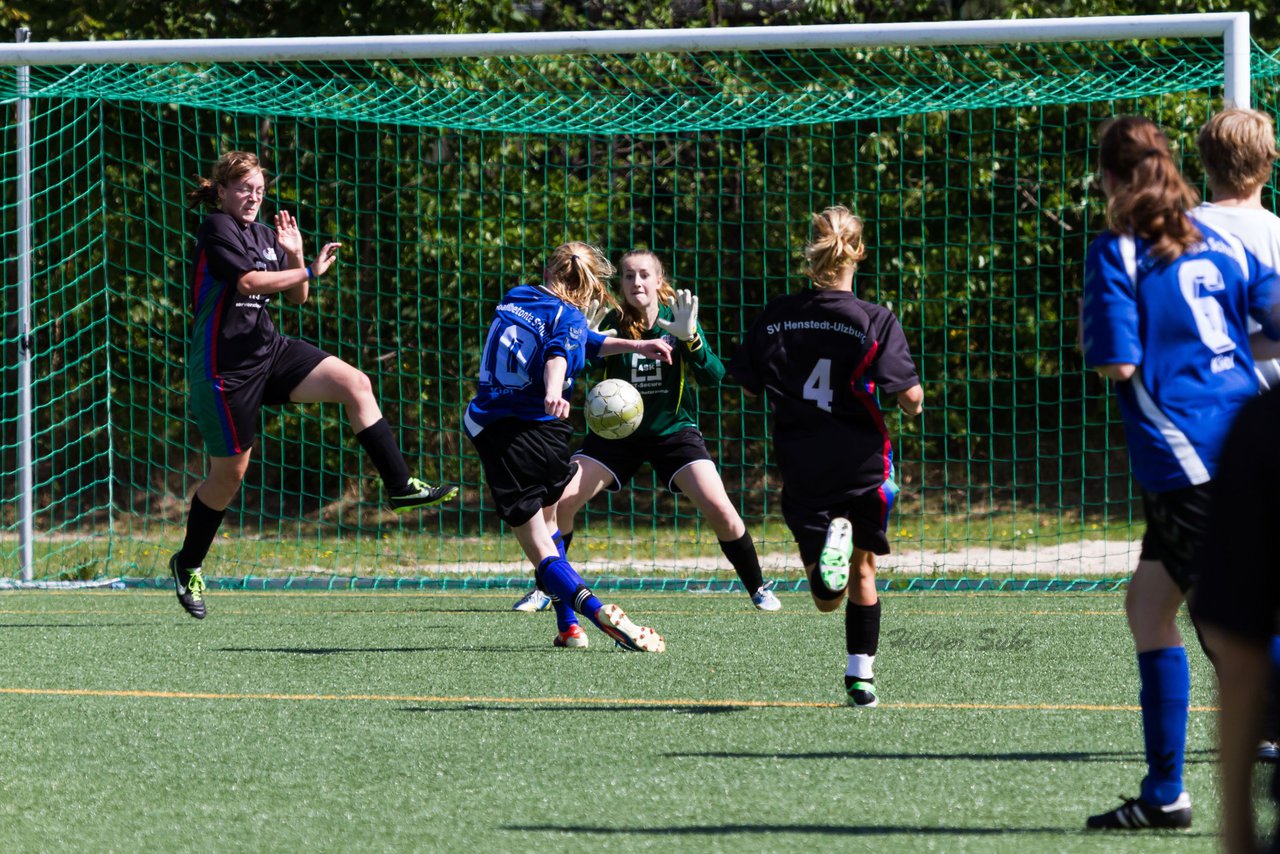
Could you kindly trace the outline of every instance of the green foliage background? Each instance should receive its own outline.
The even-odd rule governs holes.
[[[504,133],[368,121],[341,123],[243,109],[215,110],[90,99],[37,101],[37,217],[46,238],[38,246],[39,526],[46,531],[82,531],[86,521],[155,543],[171,536],[203,466],[200,440],[184,416],[187,246],[199,218],[181,205],[186,188],[225,149],[258,151],[272,173],[267,206],[297,211],[309,240],[345,242],[339,275],[321,282],[307,306],[272,308],[281,331],[306,338],[368,372],[410,459],[422,462],[424,476],[462,481],[468,498],[455,510],[400,525],[438,534],[466,535],[497,526],[485,507],[478,465],[459,427],[491,309],[507,286],[536,277],[547,250],[567,239],[590,239],[616,254],[646,244],[667,257],[678,284],[698,290],[713,343],[725,358],[766,298],[796,285],[809,212],[842,201],[867,217],[871,256],[860,270],[858,292],[892,306],[908,332],[927,390],[924,427],[890,420],[909,513],[971,516],[1022,508],[1060,520],[1102,518],[1127,531],[1132,503],[1122,436],[1102,383],[1084,373],[1073,345],[1084,246],[1104,226],[1089,176],[1091,134],[1108,115],[1137,110],[1157,117],[1186,154],[1194,131],[1218,104],[1208,90],[1138,100],[926,112],[723,132]],[[343,35],[831,23],[1219,10],[1212,4],[1056,4],[877,2],[673,2],[383,3],[0,3],[0,23],[32,27],[35,40]],[[241,529],[270,537],[347,536],[378,549],[377,493],[336,406],[267,415],[258,459],[234,511]],[[748,520],[768,520],[776,510],[763,411],[730,389],[701,393],[702,424]],[[632,510],[640,528],[665,524],[677,507],[664,491],[642,489],[613,500],[612,510]],[[1264,49],[1280,44],[1280,13],[1256,3],[1253,34]],[[8,438],[0,446],[5,523],[12,524],[16,450]],[[3,231],[14,229],[12,157],[4,157]],[[4,369],[3,422],[13,424],[15,373]],[[6,344],[14,337],[14,289],[6,288]],[[244,571],[262,571],[270,560],[241,551]],[[5,251],[5,282],[16,281],[12,251]],[[425,559],[421,552],[396,556],[402,566]],[[553,82],[568,69],[540,69]],[[45,572],[62,572],[55,553]]]

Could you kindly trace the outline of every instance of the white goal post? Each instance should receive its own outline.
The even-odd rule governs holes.
[[[664,52],[733,51],[999,44],[1010,45],[1051,42],[1088,42],[1188,38],[1222,39],[1224,63],[1223,100],[1247,109],[1251,101],[1250,17],[1244,12],[885,24],[865,24],[537,33],[238,39],[129,40],[114,42],[28,42],[20,31],[18,43],[0,44],[0,65],[17,69],[16,119],[18,152],[17,209],[17,316],[18,416],[18,514],[21,579],[32,579],[33,516],[31,363],[32,203],[30,181],[30,100],[24,88],[30,66],[67,66],[130,63],[410,59]]]

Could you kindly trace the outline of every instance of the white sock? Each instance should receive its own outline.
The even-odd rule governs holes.
[[[846,675],[861,679],[870,680],[874,678],[873,672],[873,668],[875,656],[864,654],[849,654]]]

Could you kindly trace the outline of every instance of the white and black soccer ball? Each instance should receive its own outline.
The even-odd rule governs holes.
[[[639,426],[643,417],[643,399],[635,387],[622,379],[606,379],[593,387],[586,398],[586,422],[589,429],[600,437],[608,439],[620,439],[631,435]]]

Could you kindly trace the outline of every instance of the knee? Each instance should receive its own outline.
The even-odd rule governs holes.
[[[349,375],[344,379],[343,386],[347,395],[352,402],[360,402],[373,399],[372,382],[366,373],[357,369],[352,369]]]
[[[718,537],[722,540],[736,539],[745,533],[745,526],[735,508],[730,502],[714,502],[704,510],[704,515],[707,521],[716,532]]]
[[[244,471],[235,469],[220,470],[211,472],[198,491],[202,502],[213,509],[223,509],[231,502],[243,481]]]
[[[1176,626],[1177,610],[1169,611],[1140,596],[1127,595],[1125,605],[1127,621],[1132,635],[1139,639],[1146,639],[1155,634],[1161,634]]]

